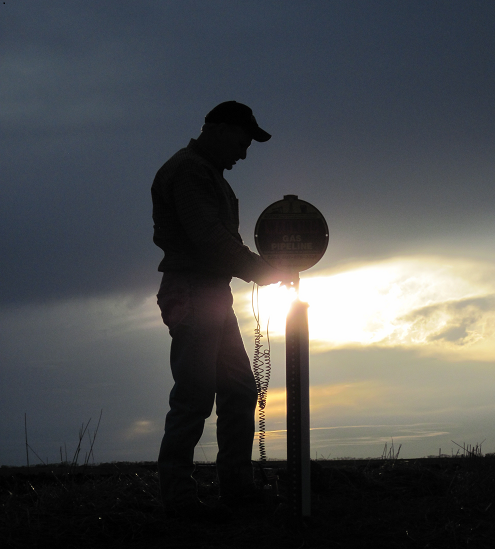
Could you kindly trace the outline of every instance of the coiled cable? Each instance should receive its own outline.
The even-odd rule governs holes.
[[[259,302],[259,286],[253,283],[252,298],[252,308],[256,323],[255,332],[253,366],[253,371],[257,388],[258,396],[258,435],[260,462],[266,462],[265,433],[266,423],[265,410],[267,399],[267,394],[271,371],[269,328],[269,319],[267,323],[267,347],[262,351],[263,345],[261,342],[263,335],[261,332]]]

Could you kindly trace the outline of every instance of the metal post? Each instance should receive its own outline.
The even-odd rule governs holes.
[[[286,322],[286,376],[287,398],[287,451],[288,473],[288,496],[289,512],[292,518],[298,523],[305,517],[310,517],[311,512],[310,469],[310,435],[309,412],[309,338],[307,304],[297,299],[293,303]]]

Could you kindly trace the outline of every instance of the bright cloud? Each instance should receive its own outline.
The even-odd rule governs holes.
[[[415,348],[425,353],[439,354],[451,359],[492,360],[495,356],[495,281],[493,265],[477,261],[431,256],[396,258],[364,265],[357,265],[316,277],[302,277],[299,297],[309,303],[309,321],[312,352],[352,346],[374,346]],[[277,338],[284,334],[286,313],[296,292],[283,288],[270,287],[259,289],[259,303],[262,318],[270,318],[270,335]],[[251,305],[251,294],[244,296],[246,317]]]

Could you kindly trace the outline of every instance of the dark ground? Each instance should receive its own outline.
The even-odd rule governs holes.
[[[0,546],[12,548],[149,548],[271,548],[432,548],[494,548],[495,543],[495,459],[492,455],[409,460],[390,459],[312,462],[312,505],[311,520],[300,527],[288,516],[284,508],[269,504],[237,512],[232,521],[224,525],[192,524],[180,519],[166,520],[158,499],[156,463],[117,463],[94,466],[57,466],[0,468]],[[207,501],[214,501],[217,492],[214,466],[200,463],[195,474],[199,484],[200,497]],[[286,492],[286,463],[273,462],[268,465],[277,471],[281,496]]]

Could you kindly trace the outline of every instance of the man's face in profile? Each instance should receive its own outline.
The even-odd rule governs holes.
[[[229,125],[225,124],[220,133],[219,131],[220,147],[219,161],[221,162],[223,168],[229,170],[235,165],[238,160],[245,159],[246,157],[247,150],[251,144],[252,139],[244,129],[238,126]]]

